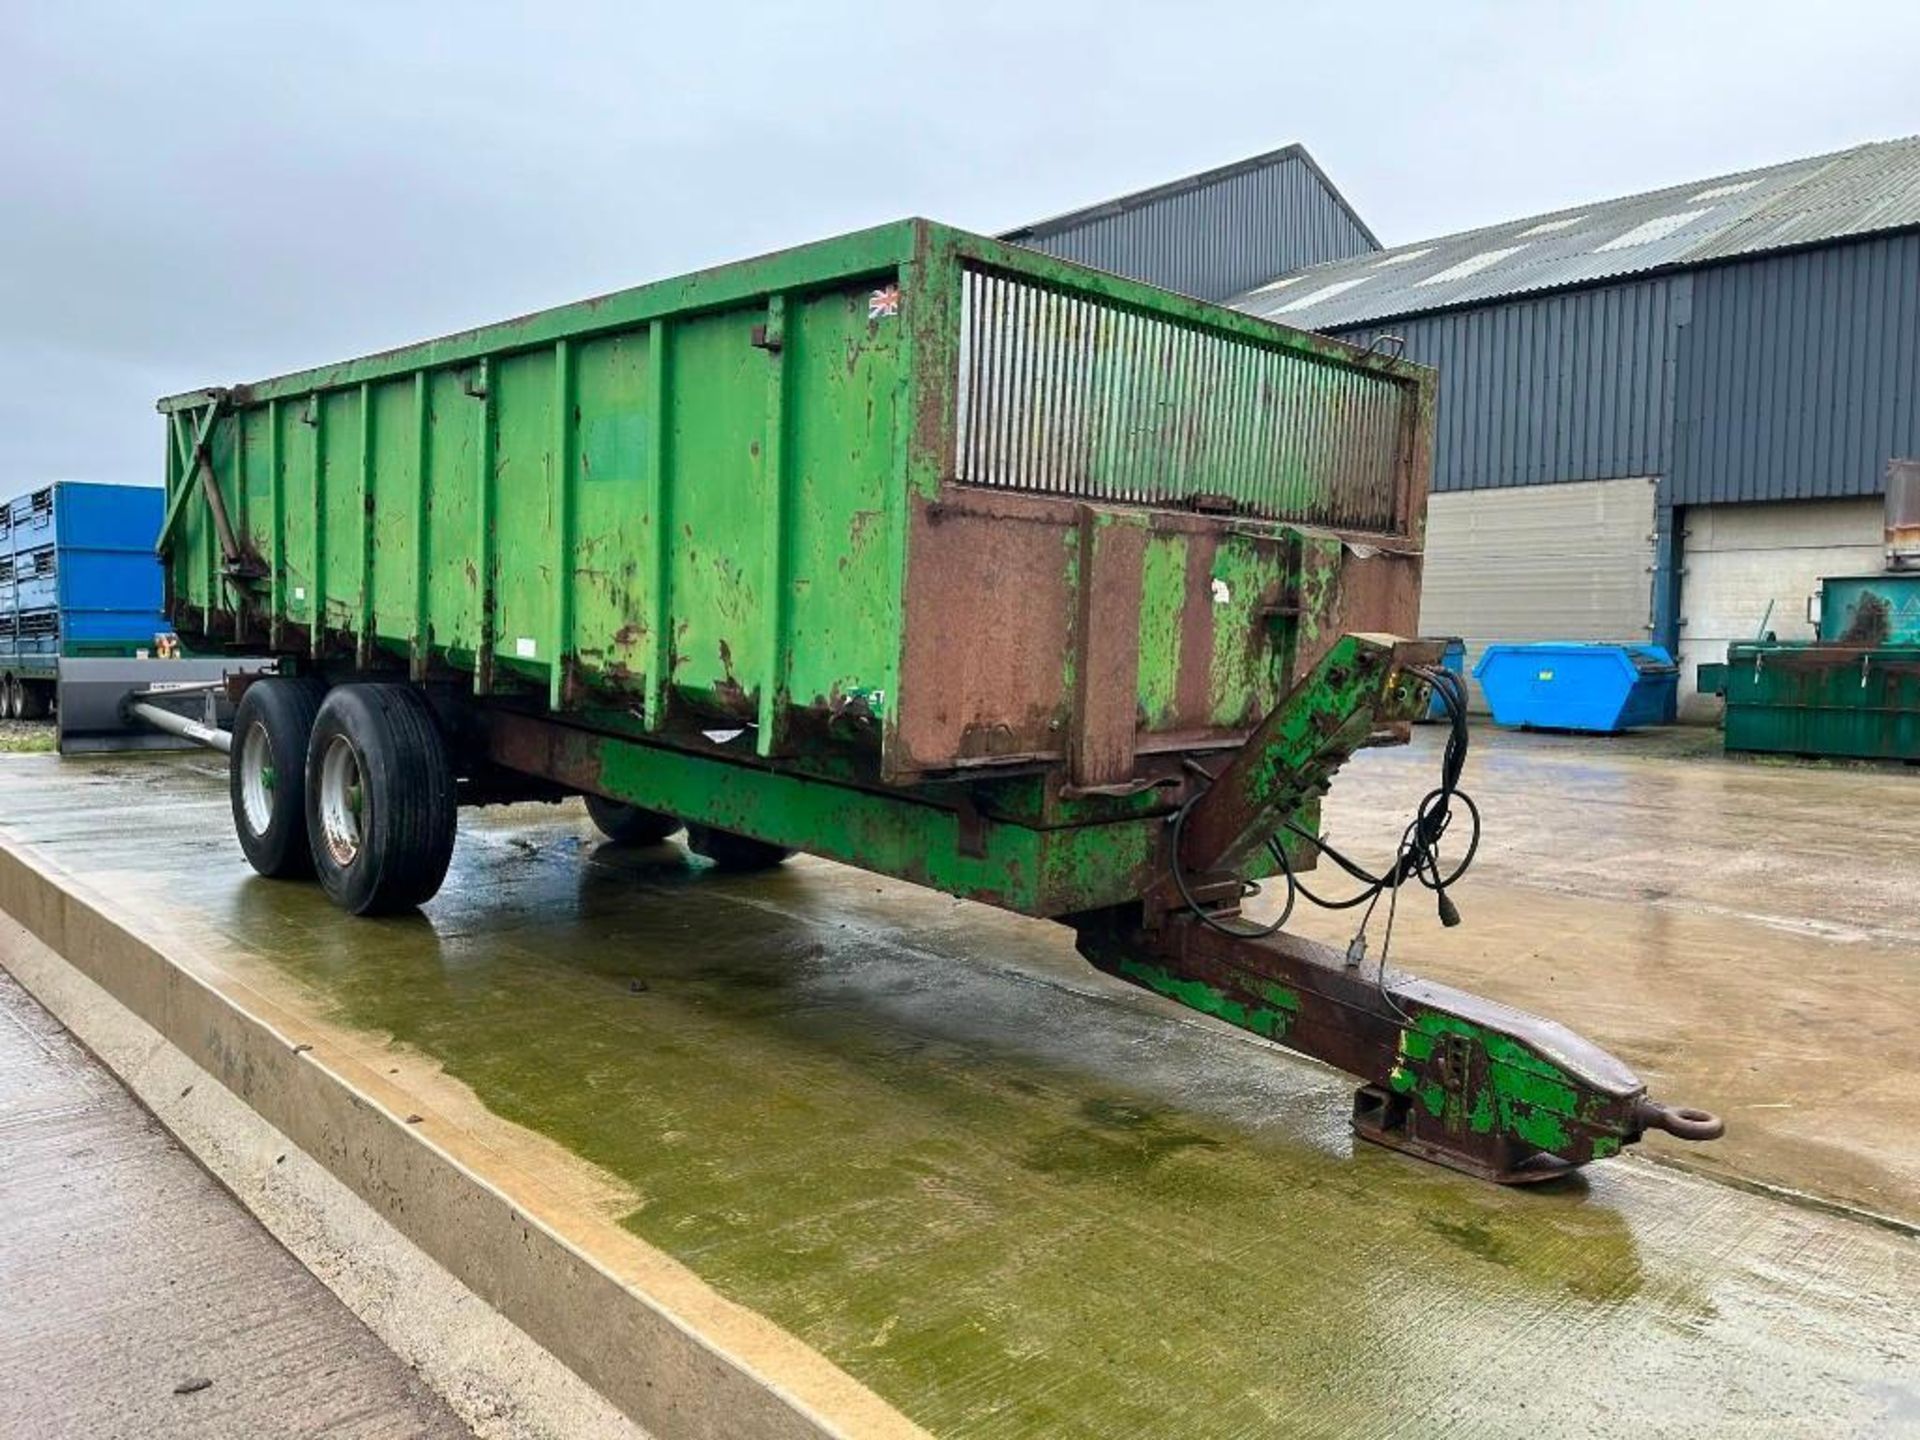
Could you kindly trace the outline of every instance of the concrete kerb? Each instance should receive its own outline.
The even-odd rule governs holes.
[[[822,1356],[769,1321],[723,1298],[677,1263],[606,1221],[602,1234],[568,1236],[545,1221],[533,1178],[507,1174],[512,1194],[475,1167],[501,1168],[490,1150],[438,1116],[411,1114],[404,1094],[246,985],[179,962],[108,899],[41,858],[0,839],[0,909],[348,1188],[378,1216],[632,1420],[665,1440],[784,1440],[788,1437],[908,1437],[926,1433]],[[89,1037],[62,1015],[44,973],[15,976],[86,1042]],[[121,1075],[137,1094],[139,1076]]]

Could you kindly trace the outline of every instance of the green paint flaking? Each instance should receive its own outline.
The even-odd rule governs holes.
[[[1237,999],[1202,981],[1180,977],[1161,967],[1134,958],[1121,961],[1116,970],[1124,978],[1196,1010],[1273,1041],[1283,1039],[1300,1012],[1300,997],[1287,987],[1264,982],[1259,989],[1266,1005],[1252,1005]]]
[[[1498,1129],[1549,1153],[1560,1153],[1574,1144],[1568,1125],[1582,1123],[1579,1088],[1561,1068],[1508,1037],[1454,1016],[1428,1012],[1418,1016],[1417,1028],[1401,1031],[1398,1052],[1410,1062],[1434,1061],[1444,1035],[1466,1036],[1486,1057],[1487,1085],[1477,1088],[1470,1098],[1448,1095],[1437,1079],[1429,1080],[1404,1065],[1394,1070],[1389,1082],[1401,1093],[1415,1093],[1429,1113],[1484,1135]]]
[[[1274,625],[1259,612],[1267,597],[1277,593],[1282,582],[1281,547],[1265,537],[1225,533],[1216,546],[1206,588],[1210,598],[1213,632],[1208,691],[1210,723],[1227,728],[1250,727],[1264,717],[1280,699],[1282,679],[1275,661],[1282,651]]]
[[[1165,728],[1174,720],[1181,649],[1181,628],[1185,599],[1186,571],[1189,546],[1186,535],[1153,534],[1148,537],[1143,556],[1141,609],[1139,627],[1139,702],[1148,729]]]

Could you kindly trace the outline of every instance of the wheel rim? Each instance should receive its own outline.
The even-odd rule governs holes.
[[[361,820],[364,802],[364,791],[360,756],[344,735],[331,737],[323,757],[319,782],[319,808],[324,842],[330,857],[341,869],[350,866],[358,855],[362,842]]]
[[[273,801],[277,780],[269,738],[265,726],[257,721],[250,725],[242,741],[239,762],[242,804],[245,820],[251,832],[257,836],[265,835],[271,825]]]

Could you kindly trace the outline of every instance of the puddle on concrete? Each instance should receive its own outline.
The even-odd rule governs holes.
[[[224,832],[224,792],[182,774],[176,803],[137,836],[111,829],[113,783],[42,806],[15,804],[11,821],[99,883],[199,915],[337,1022],[433,1058],[498,1115],[550,1138],[623,1181],[639,1199],[622,1224],[798,1335],[939,1435],[1002,1436],[1768,1433],[1846,1433],[1901,1413],[1920,1349],[1911,1307],[1920,1261],[1905,1239],[1637,1165],[1605,1165],[1554,1191],[1501,1191],[1349,1141],[1343,1080],[1083,973],[1053,933],[811,861],[762,878],[721,877],[670,846],[635,853],[595,844],[574,809],[475,818],[448,890],[421,918],[356,923],[332,912],[313,889],[251,878]]]

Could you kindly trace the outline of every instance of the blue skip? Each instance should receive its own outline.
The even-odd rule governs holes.
[[[1484,651],[1473,671],[1498,725],[1609,733],[1665,722],[1674,710],[1679,670],[1668,651],[1659,646],[1555,642],[1531,644],[1492,644]]]

